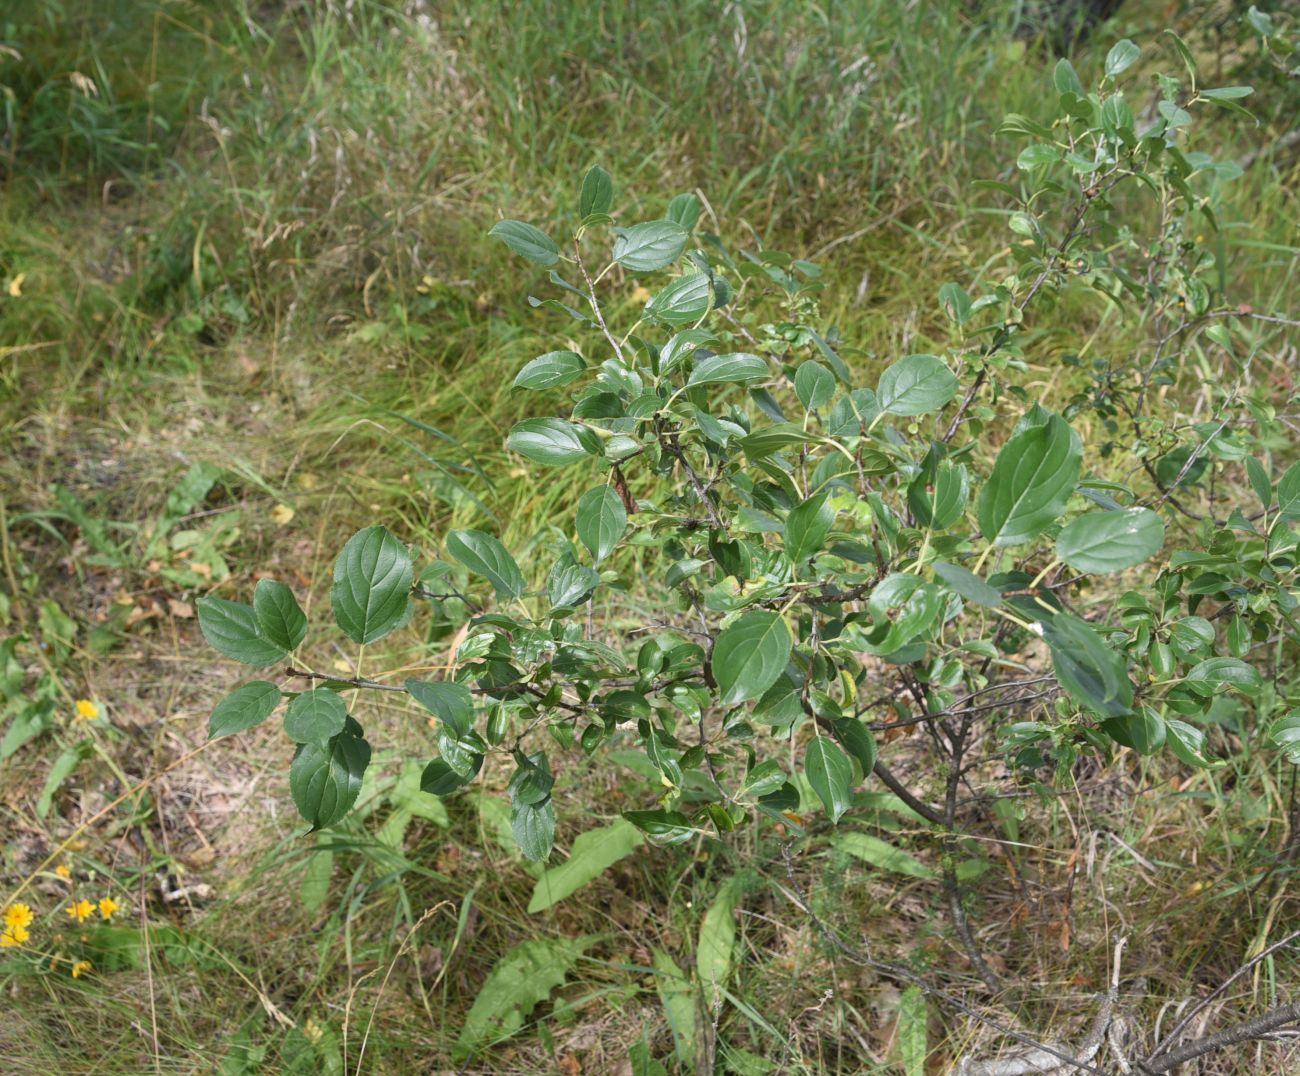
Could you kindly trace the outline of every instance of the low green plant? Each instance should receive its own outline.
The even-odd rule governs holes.
[[[490,755],[509,760],[512,830],[527,859],[547,860],[555,840],[557,779],[548,752],[636,745],[659,775],[663,793],[622,816],[651,840],[673,843],[763,820],[798,834],[818,804],[835,823],[872,773],[956,851],[962,790],[980,760],[971,746],[988,729],[1026,780],[1065,779],[1085,753],[1170,751],[1189,767],[1216,764],[1207,730],[1231,713],[1246,732],[1252,706],[1257,730],[1287,706],[1253,659],[1295,631],[1296,520],[1300,520],[1300,464],[1275,479],[1268,453],[1283,442],[1269,386],[1259,379],[1271,336],[1295,323],[1233,303],[1230,266],[1214,246],[1221,192],[1241,171],[1190,147],[1195,117],[1211,108],[1242,112],[1248,86],[1204,87],[1191,52],[1168,34],[1177,74],[1153,68],[1150,100],[1131,75],[1147,66],[1133,41],[1118,42],[1092,90],[1060,60],[1041,116],[1009,115],[998,133],[1017,144],[1013,181],[982,184],[1005,200],[1011,241],[1006,261],[936,289],[949,339],[891,361],[870,388],[855,383],[850,342],[820,322],[818,265],[766,247],[739,248],[701,227],[702,201],[679,193],[656,221],[619,223],[612,178],[598,166],[577,183],[566,214],[546,228],[502,219],[490,233],[547,276],[552,295],[527,301],[556,322],[556,348],[523,364],[514,386],[565,403],[561,414],[518,421],[506,445],[533,465],[592,474],[574,516],[516,558],[495,535],[467,528],[446,533],[441,557],[415,552],[382,525],[355,533],[337,559],[330,599],[337,629],[359,650],[354,676],[287,667],[288,686],[261,679],[239,686],[211,714],[211,735],[232,735],[265,721],[285,702],[283,730],[297,744],[288,775],[294,802],[314,831],[339,823],[357,800],[372,752],[351,700],[366,689],[403,693],[434,718],[438,755],[423,769],[422,790],[446,798],[472,784]],[[256,668],[284,667],[307,639],[308,620],[287,585],[264,578],[248,604],[210,596],[197,602],[203,635],[223,655]],[[440,680],[364,678],[359,654],[420,617],[422,602],[463,625],[450,673]],[[1066,301],[1139,327],[1144,347],[1102,355],[1090,339],[1067,340],[1053,313]],[[895,775],[875,736],[916,725],[926,731],[933,763],[912,786]],[[1060,414],[1036,399],[1037,373],[1048,366],[1078,388]],[[1212,480],[1225,467],[1242,471],[1259,503],[1231,504]],[[634,574],[657,612],[637,617],[616,600]],[[628,278],[648,288],[643,306],[625,301]],[[1276,737],[1286,742],[1299,722],[1284,718]],[[947,854],[943,874],[956,887],[956,861]]]

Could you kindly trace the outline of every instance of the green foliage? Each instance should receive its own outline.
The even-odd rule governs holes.
[[[489,233],[546,274],[561,300],[530,299],[565,343],[523,363],[515,387],[568,392],[562,413],[517,421],[505,445],[531,463],[577,469],[588,488],[550,546],[536,542],[517,560],[496,536],[476,529],[447,532],[444,552],[472,576],[459,603],[464,636],[445,681],[407,681],[407,694],[437,717],[438,752],[419,780],[425,792],[449,797],[474,781],[490,755],[511,765],[509,826],[526,860],[547,862],[556,836],[555,785],[545,739],[595,755],[608,745],[637,744],[662,790],[615,827],[580,836],[567,863],[542,874],[531,908],[545,909],[631,850],[633,832],[667,844],[761,820],[795,827],[817,804],[837,823],[880,763],[866,702],[888,683],[906,723],[928,722],[944,768],[960,763],[983,694],[1052,680],[1033,716],[998,728],[1008,759],[1026,775],[1045,767],[1062,775],[1087,751],[1170,751],[1189,766],[1213,762],[1201,727],[1220,692],[1258,699],[1264,683],[1249,658],[1255,640],[1292,621],[1293,598],[1279,577],[1294,560],[1300,472],[1293,467],[1274,488],[1240,417],[1250,320],[1230,305],[1195,234],[1218,226],[1204,190],[1232,173],[1184,144],[1200,106],[1239,101],[1237,89],[1186,88],[1172,75],[1156,76],[1164,105],[1141,129],[1120,79],[1143,58],[1133,41],[1112,48],[1098,87],[1087,89],[1068,60],[1056,65],[1051,117],[1008,116],[999,133],[1016,140],[1019,185],[992,184],[1011,205],[1012,252],[1005,269],[937,289],[950,341],[888,363],[870,387],[857,385],[837,330],[821,320],[819,267],[772,249],[734,250],[718,235],[696,235],[698,200],[674,198],[664,217],[625,224],[614,215],[613,179],[598,166],[572,182],[547,227],[502,220]],[[1034,400],[1023,377],[1031,328],[1076,294],[1143,311],[1158,339],[1152,354],[1094,362],[1091,386],[1058,415]],[[317,687],[290,702],[284,731],[301,743],[291,774],[296,802],[316,829],[336,822],[354,799],[369,752],[338,693],[375,686],[361,679]],[[415,584],[415,556],[389,531],[371,526],[349,541],[336,567],[333,603],[338,626],[356,643],[374,642],[408,620],[411,601],[444,599]],[[221,652],[251,664],[271,664],[302,643],[306,623],[284,587],[260,584],[253,608],[214,598],[199,606],[205,634]],[[1180,533],[1168,550],[1166,520],[1210,457],[1242,466],[1266,513]],[[1219,350],[1233,380],[1210,401],[1214,422],[1182,423],[1157,389],[1181,376],[1174,336]],[[664,617],[627,647],[592,632],[597,613],[635,571]],[[876,838],[850,833],[843,850],[894,872],[929,878],[928,866]],[[226,700],[213,727],[227,733],[263,719],[274,697],[260,685]],[[1092,579],[1135,570],[1143,579],[1111,618],[1087,601]],[[604,292],[627,271],[648,282],[642,318],[618,311]],[[1125,214],[1135,198],[1154,199],[1166,224],[1158,235],[1136,238]],[[1127,484],[1098,478],[1100,462],[1121,447],[1142,463]],[[954,819],[912,792],[908,807],[930,822]],[[633,497],[627,476],[640,468],[650,477]],[[420,579],[445,578],[449,565],[433,562]],[[780,758],[803,760],[794,780]],[[1001,445],[990,465],[981,440]],[[784,737],[791,750],[764,757]]]

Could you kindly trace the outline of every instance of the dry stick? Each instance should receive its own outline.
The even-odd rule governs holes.
[[[1279,949],[1284,947],[1300,937],[1300,930],[1297,930],[1257,954],[1226,979],[1188,1013],[1160,1042],[1148,1057],[1144,1063],[1148,1065],[1163,1051],[1166,1045],[1174,1041],[1209,1004],[1232,984],[1260,962]]]
[[[781,848],[792,893],[786,894],[796,906],[807,915],[817,930],[830,945],[853,962],[915,986],[925,994],[967,1017],[977,1021],[1014,1040],[1058,1058],[1064,1063],[1097,1076],[1109,1076],[1103,1070],[990,1018],[905,967],[878,961],[853,949],[823,923],[814,911],[795,878],[790,844]]]
[[[1300,1021],[1300,1001],[1276,1008],[1257,1018],[1192,1041],[1152,1061],[1143,1062],[1138,1066],[1140,1071],[1151,1074],[1160,1074],[1196,1058],[1238,1043],[1258,1039],[1277,1029]]]

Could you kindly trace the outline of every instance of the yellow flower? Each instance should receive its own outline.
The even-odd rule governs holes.
[[[119,909],[118,903],[110,897],[106,897],[99,902],[99,912],[103,919],[110,920]]]
[[[55,874],[63,880],[70,880],[71,876],[70,870],[65,864],[61,864],[55,868]]]
[[[87,899],[74,902],[65,909],[69,917],[79,923],[83,922],[87,919],[94,913],[95,905]]]
[[[75,962],[70,972],[73,978],[80,978],[82,974],[92,970],[93,965],[89,961],[84,960]]]
[[[0,948],[14,947],[25,943],[30,937],[30,932],[23,926],[11,926],[6,928],[4,932],[0,934]]]
[[[90,700],[84,699],[80,699],[75,702],[76,713],[77,717],[84,720],[92,720],[100,716],[100,710],[97,704]]]
[[[26,928],[32,923],[34,916],[30,906],[24,903],[17,903],[6,908],[3,918],[6,928]]]

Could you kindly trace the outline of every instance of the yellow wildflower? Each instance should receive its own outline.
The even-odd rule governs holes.
[[[88,961],[82,960],[74,963],[71,972],[73,978],[80,978],[82,974],[92,970],[93,965]]]
[[[61,864],[55,868],[55,874],[63,880],[70,880],[71,876],[70,870],[65,864]]]
[[[109,896],[99,901],[99,912],[103,919],[110,920],[119,909],[119,904]]]
[[[30,937],[30,932],[23,926],[9,926],[0,935],[0,948],[14,947],[25,943]]]
[[[33,922],[34,916],[30,906],[25,903],[16,903],[6,908],[3,916],[5,928],[26,928]]]
[[[100,710],[97,704],[90,700],[86,699],[80,699],[75,702],[76,713],[77,717],[84,720],[92,720],[100,716]]]
[[[83,922],[93,914],[96,906],[88,900],[83,899],[70,904],[65,910],[69,917],[79,923]]]

